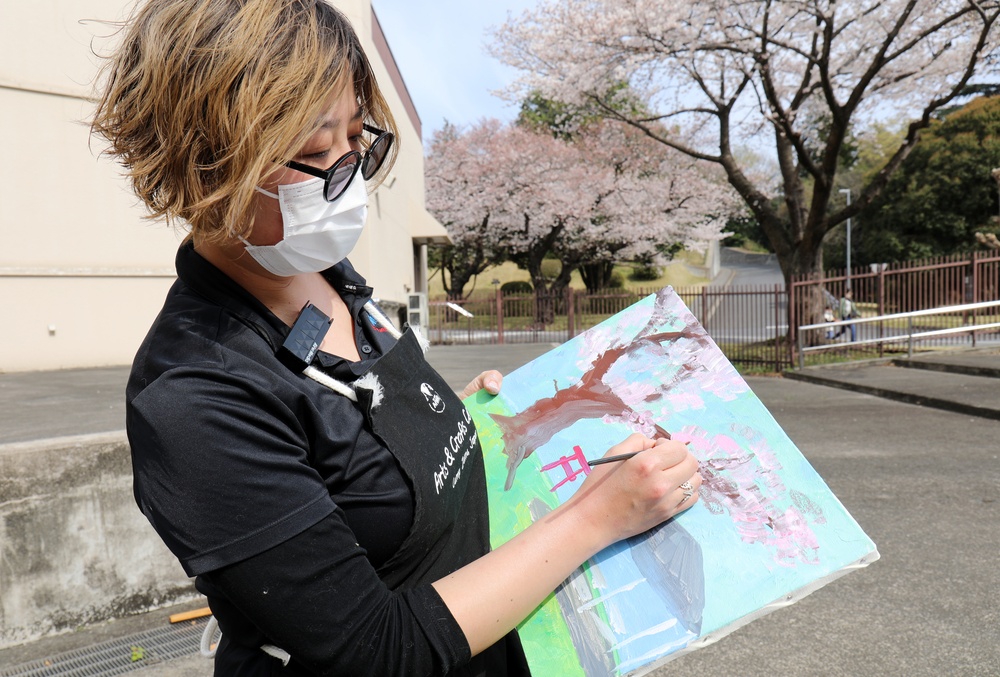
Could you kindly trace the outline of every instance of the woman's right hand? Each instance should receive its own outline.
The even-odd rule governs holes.
[[[474,655],[495,642],[523,619],[583,562],[610,544],[650,529],[691,506],[696,500],[701,478],[697,473],[698,464],[683,443],[667,440],[653,440],[636,433],[610,449],[609,454],[643,452],[627,460],[595,466],[573,497],[494,550],[434,583],[435,588],[463,631]],[[690,496],[680,485],[690,481]]]
[[[641,452],[626,460],[594,466],[586,480],[570,502],[578,502],[577,508],[587,511],[593,524],[603,527],[608,545],[650,529],[692,506],[697,501],[702,479],[698,472],[698,462],[682,442],[660,438],[654,440],[639,434],[634,434],[607,451],[608,455],[614,455]]]

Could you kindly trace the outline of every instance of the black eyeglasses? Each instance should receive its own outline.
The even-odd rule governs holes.
[[[364,153],[351,151],[342,156],[329,168],[324,170],[291,160],[285,163],[286,167],[317,177],[324,179],[324,194],[327,201],[332,202],[338,199],[346,190],[360,168],[363,179],[368,181],[374,176],[385,161],[394,138],[392,133],[364,124],[363,129],[376,137]]]

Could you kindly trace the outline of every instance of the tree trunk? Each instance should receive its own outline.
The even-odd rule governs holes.
[[[614,269],[614,262],[604,261],[602,262],[587,263],[579,266],[581,276],[588,292],[593,294],[605,289],[609,288],[611,279]]]
[[[782,271],[789,300],[787,308],[788,337],[796,336],[797,327],[792,327],[792,321],[797,325],[815,324],[824,322],[824,311],[827,305],[825,296],[820,285],[809,285],[801,300],[794,298],[792,281],[803,277],[821,279],[824,273],[823,262],[822,242],[812,239],[799,242],[793,249],[777,254]],[[802,337],[804,346],[820,345],[827,342],[825,330],[811,330]],[[797,313],[792,311],[797,308]]]
[[[441,257],[442,284],[449,300],[460,300],[465,298],[465,286],[475,277],[481,273],[490,265],[491,261],[481,245],[471,246],[461,246],[450,245],[445,247]],[[448,276],[444,275],[447,270]]]
[[[448,269],[450,284],[444,284],[447,297],[450,301],[463,300],[464,288],[473,276],[465,271],[457,271],[452,269]],[[444,281],[444,269],[442,269],[442,281]]]
[[[554,320],[557,304],[553,299],[554,295],[562,293],[569,284],[571,274],[577,263],[568,266],[564,261],[558,277],[551,281],[545,277],[541,268],[547,254],[551,252],[555,243],[564,229],[564,225],[556,223],[544,237],[536,239],[528,249],[510,257],[517,265],[528,272],[534,289],[536,298],[535,311],[535,328],[542,329]],[[525,215],[526,223],[529,217]]]

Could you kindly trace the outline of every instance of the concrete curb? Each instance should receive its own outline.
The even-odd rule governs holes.
[[[126,431],[122,430],[112,432],[62,436],[36,440],[0,443],[0,455],[50,451],[54,449],[66,449],[105,445],[122,444],[127,443]]]
[[[920,369],[948,373],[962,374],[972,376],[980,376],[994,378],[1000,378],[1000,368],[986,365],[967,365],[941,362],[925,361],[901,358],[897,358],[892,361],[894,366],[915,369]]]
[[[783,374],[787,378],[871,395],[891,400],[989,419],[1000,420],[1000,406],[985,406],[968,401],[966,397],[970,391],[981,389],[989,391],[999,385],[989,382],[1000,376],[1000,370],[992,366],[955,364],[945,361],[881,358],[871,360],[841,364],[813,366],[800,370],[786,370]],[[953,391],[942,396],[931,394],[927,383],[923,383],[919,392],[890,383],[879,383],[879,373],[875,370],[890,369],[894,367],[935,372],[945,377],[960,376],[978,380],[973,383],[950,384]],[[860,373],[867,373],[873,382],[863,383],[855,376]],[[961,396],[956,396],[955,388],[961,388]],[[940,393],[942,389],[937,387],[936,392]],[[986,398],[979,401],[991,401]]]
[[[0,536],[4,566],[0,570],[0,647],[16,645],[104,621],[188,600],[197,594],[188,578],[136,508],[132,492],[132,473],[129,449],[124,431],[115,431],[0,444]]]
[[[985,418],[1000,420],[1000,410],[994,408],[982,407],[960,403],[938,398],[913,394],[883,388],[847,383],[830,378],[798,372],[786,372],[785,376],[790,379],[839,388],[846,390],[868,394],[896,401],[935,408],[958,413]]]

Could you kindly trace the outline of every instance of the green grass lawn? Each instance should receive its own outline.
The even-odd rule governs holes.
[[[631,280],[632,265],[626,264],[619,265],[614,269],[624,278],[624,290],[659,288],[670,285],[676,288],[699,287],[707,284],[711,280],[699,276],[687,266],[704,266],[704,255],[685,251],[679,253],[668,265],[664,266],[662,275],[657,280]],[[499,266],[488,269],[467,285],[464,291],[467,296],[472,292],[493,291],[493,280],[499,280],[500,285],[512,281],[531,281],[528,272],[519,268],[510,261]],[[444,296],[440,270],[433,271],[428,282],[428,298],[438,299]],[[585,286],[578,271],[574,271],[570,284],[573,289],[585,290]],[[558,271],[558,263],[552,262],[556,271]]]

